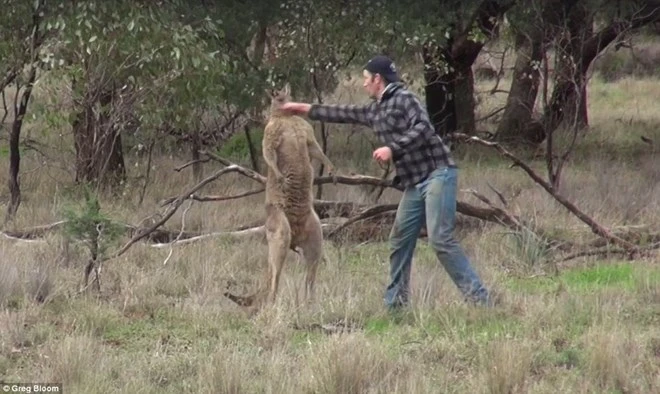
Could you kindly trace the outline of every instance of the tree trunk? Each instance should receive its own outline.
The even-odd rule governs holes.
[[[591,63],[600,51],[592,52],[588,47],[588,43],[593,37],[593,14],[583,5],[574,7],[566,22],[566,30],[556,45],[555,63],[555,84],[548,108],[548,112],[544,115],[544,126],[547,133],[551,133],[563,125],[568,129],[582,129],[588,126],[587,99],[587,72]]]
[[[472,29],[476,26],[488,39],[497,34],[499,19],[514,3],[502,4],[496,0],[483,0],[470,18],[462,23],[456,23],[455,28],[445,48],[429,44],[424,45],[422,49],[424,68],[426,104],[429,115],[437,133],[442,137],[459,129],[467,134],[475,130],[474,101],[474,80],[471,68],[485,42],[480,40],[472,41]],[[442,63],[447,66],[447,72],[440,67]]]
[[[475,109],[474,86],[474,77],[472,69],[472,63],[469,66],[457,71],[454,83],[454,100],[456,120],[456,126],[457,130],[466,134],[474,134],[476,127],[476,123],[474,109]]]
[[[199,182],[203,177],[203,169],[202,164],[200,161],[201,157],[199,152],[202,147],[200,135],[200,130],[193,130],[191,137],[191,158],[193,163],[192,165],[193,177],[195,182]]]
[[[424,61],[424,69],[426,106],[432,123],[436,131],[436,133],[443,137],[450,133],[455,131],[457,127],[455,106],[454,99],[455,95],[454,92],[453,75],[443,73],[436,64],[434,53],[434,48],[430,48],[425,46],[422,53]]]
[[[19,118],[15,119],[13,123],[9,138],[10,163],[9,172],[8,186],[10,193],[10,201],[7,207],[5,222],[12,221],[20,205],[21,199],[21,194],[19,181],[20,159],[20,155],[19,146],[21,127],[23,116],[19,114]],[[21,107],[23,107],[23,101],[27,101],[26,96],[29,97],[29,93],[23,93],[23,97],[21,101]]]
[[[113,90],[106,90],[97,95],[89,92],[85,95],[81,110],[76,114],[72,123],[76,156],[76,182],[89,183],[98,187],[111,187],[119,185],[125,178],[126,174],[121,141],[121,136],[111,119],[110,114],[112,110]]]
[[[509,143],[528,142],[538,143],[534,135],[528,133],[531,129],[532,117],[539,88],[540,76],[540,66],[543,55],[543,49],[542,38],[520,33],[516,37],[516,60],[510,89],[502,119],[498,126],[497,133],[498,140]]]
[[[7,207],[5,222],[13,220],[21,202],[21,194],[19,178],[20,170],[20,138],[23,122],[36,78],[37,74],[37,67],[36,62],[38,58],[38,49],[42,42],[44,36],[40,30],[44,1],[41,0],[36,2],[33,12],[33,16],[32,31],[30,45],[29,74],[27,82],[22,92],[18,83],[17,84],[16,99],[20,93],[20,100],[18,108],[14,107],[14,118],[9,138],[10,161],[9,172],[8,186],[10,193],[10,201]],[[8,83],[15,80],[18,75],[19,68],[17,67],[10,70],[0,84],[3,91]]]
[[[558,50],[557,56],[558,62],[556,68],[556,82],[549,107],[544,115],[544,124],[549,134],[566,122],[569,129],[574,128],[582,128],[588,126],[587,100],[587,71],[595,58],[601,52],[624,32],[631,32],[647,24],[660,21],[660,9],[655,1],[641,2],[640,7],[629,19],[618,20],[604,27],[594,34],[593,29],[594,14],[588,5],[580,3],[571,9],[562,39],[557,46]]]
[[[246,141],[248,145],[249,154],[252,168],[255,172],[260,172],[259,165],[259,160],[255,143],[252,138],[249,124],[244,125],[244,132],[246,137]]]

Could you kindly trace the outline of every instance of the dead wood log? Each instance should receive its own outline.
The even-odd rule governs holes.
[[[188,198],[194,201],[202,202],[219,201],[225,201],[242,198],[258,194],[265,191],[264,187],[259,189],[250,191],[234,195],[226,196],[207,196],[195,194],[190,195]],[[175,201],[177,197],[171,197],[164,200],[161,204],[161,206],[165,206],[170,204]]]
[[[396,210],[398,205],[396,204],[386,204],[384,205],[379,205],[366,209],[361,213],[350,218],[344,223],[340,225],[329,233],[327,237],[331,238],[335,236],[342,230],[356,222],[369,218],[376,218],[383,215],[383,214],[392,212]]]
[[[629,255],[629,251],[625,249],[619,248],[615,248],[603,247],[603,248],[588,250],[584,250],[573,253],[565,256],[556,262],[559,263],[569,261],[578,258],[583,257],[609,255]],[[651,256],[652,253],[660,248],[660,242],[641,247],[639,247],[639,256]]]
[[[500,224],[513,229],[519,229],[521,220],[499,208],[488,207],[490,208],[480,207],[461,201],[457,201],[457,212],[464,215],[474,217],[483,220]],[[352,174],[350,176],[338,175],[336,177],[337,184],[350,185],[369,185],[393,188],[401,191],[404,189],[399,185],[394,185],[391,180],[364,175]],[[236,167],[236,172],[256,181],[262,185],[266,183],[266,177],[256,172],[236,164],[213,153],[203,150],[199,152],[205,156],[224,165]],[[314,184],[326,184],[333,183],[333,177],[327,176],[323,177],[315,177]],[[343,212],[351,211],[352,207],[345,204],[353,204],[351,203],[334,203]],[[315,202],[315,209],[320,207],[322,212],[327,211],[328,203]]]
[[[475,142],[488,147],[494,148],[502,155],[513,161],[514,165],[519,167],[525,171],[534,181],[542,187],[556,200],[565,207],[578,218],[589,226],[594,233],[623,248],[631,255],[635,254],[640,250],[637,246],[617,236],[585,213],[569,200],[559,194],[551,184],[546,181],[525,163],[496,142],[485,141],[477,137],[471,136],[461,133],[453,133],[451,137],[464,140],[469,143]]]
[[[344,218],[352,216],[356,212],[362,211],[370,207],[372,205],[356,203],[345,201],[319,200],[314,200],[314,210],[321,219],[332,217],[340,217]]]
[[[188,238],[181,238],[167,242],[152,244],[151,247],[160,248],[177,245],[185,245],[211,238],[221,238],[227,240],[243,240],[250,237],[261,238],[265,242],[266,232],[265,226],[262,225],[253,227],[240,229],[241,230],[223,231],[203,234]],[[321,226],[325,237],[336,225],[334,224],[322,223]]]
[[[67,220],[64,220],[56,222],[50,224],[37,226],[21,230],[5,230],[1,232],[5,237],[9,238],[13,238],[23,240],[34,240],[43,238],[47,233],[58,228],[67,223]]]

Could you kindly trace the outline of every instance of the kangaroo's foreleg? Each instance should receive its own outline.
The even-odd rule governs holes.
[[[278,166],[278,161],[277,152],[275,144],[271,143],[264,143],[262,147],[262,151],[263,151],[262,155],[266,164],[272,171],[278,181],[282,180],[284,177],[280,170]]]
[[[307,142],[308,150],[310,157],[319,161],[327,167],[328,171],[332,176],[336,175],[336,169],[334,165],[328,157],[324,153],[322,149],[315,138],[312,132],[307,132]]]

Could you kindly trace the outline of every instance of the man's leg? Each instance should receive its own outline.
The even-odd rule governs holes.
[[[385,303],[389,308],[393,308],[406,305],[409,300],[409,286],[412,257],[424,218],[424,203],[420,191],[413,187],[405,190],[399,204],[390,236],[390,247],[391,251],[390,258],[391,269],[390,271],[391,281],[386,290]]]
[[[484,304],[488,303],[488,291],[483,285],[478,275],[471,266],[470,262],[463,249],[455,239],[453,235],[455,225],[457,182],[457,171],[454,167],[435,171],[425,184],[423,191],[425,199],[427,229],[430,243],[434,250],[439,260],[453,281],[466,299],[472,302]]]

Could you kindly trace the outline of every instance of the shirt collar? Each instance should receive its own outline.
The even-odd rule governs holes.
[[[379,104],[380,103],[385,99],[389,97],[396,90],[401,86],[401,82],[391,82],[385,87],[380,96],[377,100]]]

